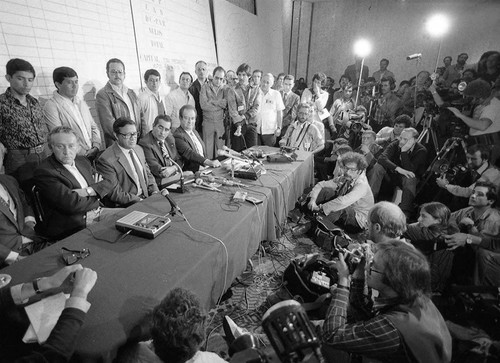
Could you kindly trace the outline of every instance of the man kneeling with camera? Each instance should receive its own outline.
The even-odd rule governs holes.
[[[329,347],[383,361],[406,362],[450,362],[452,348],[451,337],[443,318],[429,297],[430,291],[430,269],[427,261],[423,254],[408,244],[398,240],[392,240],[374,245],[374,259],[367,263],[364,257],[356,268],[351,278],[348,267],[341,253],[335,265],[339,279],[336,287],[331,287],[332,300],[328,309],[322,330],[323,347]],[[378,297],[373,301],[363,294],[366,273],[368,289],[378,290]],[[347,309],[348,305],[360,312],[354,322],[347,322]]]

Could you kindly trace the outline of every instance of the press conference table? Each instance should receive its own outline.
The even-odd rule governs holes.
[[[245,268],[248,259],[257,251],[260,240],[276,240],[276,226],[283,222],[298,197],[313,181],[313,154],[298,151],[298,161],[288,164],[263,164],[268,172],[256,181],[239,180],[251,187],[243,188],[250,195],[264,201],[256,206],[247,202],[236,204],[229,203],[237,187],[221,187],[222,193],[198,189],[188,185],[186,193],[171,195],[195,230],[191,229],[180,215],[171,216],[170,228],[152,240],[130,235],[123,237],[115,228],[115,221],[130,212],[136,210],[165,216],[170,210],[170,205],[164,196],[155,195],[120,212],[108,219],[79,232],[31,256],[0,271],[12,276],[12,285],[52,274],[63,266],[60,251],[61,247],[72,249],[89,248],[92,254],[80,263],[98,272],[98,282],[88,297],[93,306],[88,313],[77,344],[76,355],[87,361],[111,362],[115,356],[118,348],[135,335],[138,324],[161,300],[174,287],[184,287],[196,293],[205,308],[213,307],[221,294]],[[222,244],[199,230],[212,235],[224,241],[228,254],[227,273],[225,282],[226,256]]]

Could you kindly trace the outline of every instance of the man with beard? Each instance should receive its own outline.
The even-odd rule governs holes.
[[[368,213],[370,209],[374,204],[374,200],[373,195],[367,180],[365,172],[367,165],[365,158],[360,154],[353,152],[348,152],[343,155],[339,161],[342,165],[343,175],[337,178],[320,182],[314,186],[309,196],[308,208],[313,212],[318,212],[325,215],[327,219],[331,222],[341,226],[348,231],[355,233],[367,228],[368,224]]]

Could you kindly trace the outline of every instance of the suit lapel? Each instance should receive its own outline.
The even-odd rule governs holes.
[[[17,222],[13,214],[10,210],[9,207],[0,202],[0,211],[4,213],[6,216],[18,229],[20,232],[22,229],[22,225],[24,224],[24,220],[21,220],[24,218],[23,213],[23,205],[18,197],[18,193],[13,189],[11,183],[2,180],[2,184],[8,192],[16,207],[17,215]]]
[[[129,177],[133,182],[137,186],[138,186],[133,174],[132,167],[125,156],[122,152],[120,148],[116,144],[113,144],[113,145],[115,156],[118,162],[124,169]]]

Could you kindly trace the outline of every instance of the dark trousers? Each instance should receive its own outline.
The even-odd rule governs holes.
[[[399,205],[402,210],[407,216],[413,214],[413,204],[416,194],[416,189],[418,182],[418,178],[407,178],[395,172],[390,172],[388,173],[384,167],[378,163],[376,163],[367,175],[369,183],[375,198],[375,200],[378,196],[383,179],[388,178],[392,185],[401,187],[402,191],[402,199],[400,205]]]
[[[241,130],[242,136],[235,136],[234,133],[237,128],[233,123],[231,130],[231,141],[232,149],[238,152],[251,147],[257,145],[257,134],[256,125],[249,124],[247,125],[243,125]]]

